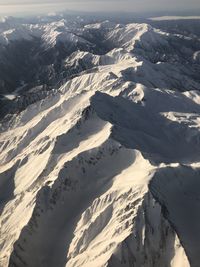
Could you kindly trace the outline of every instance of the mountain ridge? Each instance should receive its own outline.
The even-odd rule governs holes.
[[[198,44],[185,52],[176,45],[171,53],[168,37],[172,38],[171,42],[180,40],[176,35],[166,34],[145,24],[116,25],[107,21],[81,27],[83,34],[95,33],[108,37],[102,40],[110,41],[100,51],[107,50],[104,54],[78,49],[63,60],[64,67],[72,71],[62,79],[58,88],[47,88],[43,87],[24,93],[22,88],[17,98],[11,102],[17,104],[13,107],[9,105],[1,121],[0,142],[0,189],[1,193],[0,202],[0,266],[38,267],[46,266],[129,267],[133,266],[156,267],[197,267],[199,260],[199,237],[196,233],[200,216],[198,210],[200,198],[198,193],[199,157],[199,139],[200,87],[192,64],[187,68],[193,60],[193,53]],[[146,29],[148,37],[148,45],[136,43],[134,38],[138,28]],[[164,48],[169,47],[168,55],[163,47],[154,47],[157,43],[156,39],[149,39],[149,31],[163,40]],[[187,54],[188,64],[180,60],[182,53]],[[158,58],[152,57],[157,49]],[[175,52],[178,56],[172,61]],[[123,36],[123,29],[127,30]],[[112,41],[116,47],[112,48]]]

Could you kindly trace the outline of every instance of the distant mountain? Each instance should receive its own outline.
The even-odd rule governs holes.
[[[184,32],[182,24],[172,27],[170,25],[171,33],[154,28],[147,24],[129,24],[125,25],[107,21],[90,24],[91,19],[84,19],[80,17],[74,19],[73,17],[67,18],[58,15],[44,18],[35,18],[31,20],[22,20],[9,17],[2,19],[0,23],[0,94],[1,107],[0,110],[1,117],[16,110],[17,102],[24,102],[24,95],[28,95],[28,99],[38,98],[31,93],[41,87],[48,91],[52,89],[57,89],[66,81],[78,75],[83,71],[89,70],[105,63],[106,54],[116,48],[122,49],[124,54],[128,52],[133,54],[137,60],[143,62],[144,66],[140,66],[139,71],[144,73],[144,77],[146,72],[151,73],[147,80],[145,78],[145,85],[159,87],[174,88],[182,91],[187,90],[199,89],[199,58],[200,44],[198,32],[194,32],[193,24],[186,22],[185,30]],[[134,75],[130,75],[129,80],[142,80]],[[158,81],[155,72],[160,72],[160,76],[163,81]],[[83,52],[84,58],[79,58],[78,51]],[[162,27],[167,31],[166,22],[162,22]],[[100,55],[100,59],[95,62],[92,58],[98,58]],[[72,61],[75,54],[76,55],[76,63]],[[153,24],[161,24],[161,22],[150,22]],[[91,56],[86,60],[86,54]]]
[[[159,28],[155,24],[139,23],[122,24],[111,21],[91,21],[79,17],[75,19],[57,16],[44,18],[36,18],[31,22],[6,17],[0,24],[0,74],[1,88],[0,164],[0,266],[21,267],[142,267],[198,267],[200,259],[200,238],[199,234],[200,214],[199,209],[200,201],[199,190],[200,158],[199,147],[200,139],[199,122],[200,108],[200,43],[199,36],[188,29],[183,33],[183,25],[175,26],[176,30],[166,31],[166,24]]]

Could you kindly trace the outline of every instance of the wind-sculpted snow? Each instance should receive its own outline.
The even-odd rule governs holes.
[[[144,100],[137,104],[127,100],[122,97],[118,96],[114,98],[105,94],[97,93],[92,100],[92,106],[94,107],[101,118],[113,124],[114,126],[112,130],[112,137],[117,140],[126,147],[137,149],[145,154],[150,155],[150,160],[157,162],[179,162],[183,163],[198,162],[200,159],[198,144],[199,145],[200,134],[198,129],[190,129],[188,126],[175,121],[171,121],[157,112],[154,112],[154,106],[144,104],[149,100]],[[196,113],[194,108],[195,116],[199,116],[199,106],[196,106]],[[167,98],[167,94],[165,94],[164,98]],[[154,100],[154,105],[156,104],[155,99]]]
[[[60,86],[53,90],[41,86],[23,95],[23,99],[19,95],[14,101],[14,107],[8,109],[11,114],[1,121],[0,142],[0,267],[12,266],[23,267],[123,267],[162,267],[198,267],[200,259],[199,252],[199,184],[200,104],[199,82],[194,73],[193,65],[180,60],[183,51],[178,51],[177,43],[180,37],[156,29],[146,24],[117,25],[108,21],[84,25],[76,24],[67,25],[67,21],[54,22],[49,19],[41,27],[57,33],[50,36],[46,33],[47,40],[52,44],[57,40],[58,32],[66,32],[66,27],[71,29],[78,39],[87,39],[88,46],[101,36],[99,43],[104,44],[105,53],[77,49],[62,61],[66,72],[65,78],[60,80]],[[193,62],[194,50],[198,47],[198,42],[185,53],[189,63],[189,53]],[[155,50],[159,59],[163,56],[163,62],[155,62]],[[176,63],[171,59],[177,54]],[[40,26],[31,25],[32,30]],[[6,23],[4,30],[8,31]],[[174,49],[170,50],[172,42]]]

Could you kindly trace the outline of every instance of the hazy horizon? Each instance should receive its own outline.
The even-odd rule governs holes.
[[[45,13],[54,12],[58,12],[66,10],[83,11],[83,12],[87,11],[92,12],[92,11],[99,12],[133,12],[137,13],[164,12],[178,12],[176,13],[185,12],[189,11],[191,15],[192,10],[200,10],[200,2],[195,0],[191,0],[189,4],[188,1],[177,1],[175,5],[173,0],[169,0],[167,3],[162,0],[152,0],[151,2],[147,0],[131,0],[100,0],[90,0],[86,1],[78,0],[74,1],[68,0],[64,0],[57,2],[49,0],[36,1],[30,0],[12,0],[2,1],[0,0],[0,15],[17,15],[21,14],[27,15]]]

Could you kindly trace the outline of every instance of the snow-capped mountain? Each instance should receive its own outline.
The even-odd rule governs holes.
[[[18,71],[25,77],[19,76],[9,88],[9,81],[13,71],[0,73],[2,98],[0,136],[0,266],[35,267],[162,267],[199,267],[200,255],[199,251],[200,245],[199,229],[200,217],[199,209],[200,201],[199,189],[200,161],[199,145],[200,141],[200,97],[199,62],[200,40],[191,36],[166,31],[144,23],[119,24],[107,21],[88,22],[79,18],[73,22],[63,18],[53,21],[38,19],[37,23],[19,22],[10,27],[7,19],[2,21],[0,36],[3,62],[1,67],[11,70],[15,52],[26,43],[27,64],[33,63],[34,73],[24,66]],[[26,52],[19,50],[19,57]],[[3,56],[12,52],[10,57]],[[25,82],[26,74],[30,75]],[[23,57],[21,63],[26,61]],[[20,87],[14,86],[20,83]]]
[[[120,48],[132,53],[139,58],[140,61],[147,61],[154,64],[151,68],[155,67],[155,63],[164,65],[163,73],[170,72],[166,75],[176,75],[175,70],[182,75],[190,77],[195,81],[199,83],[199,60],[200,42],[198,38],[186,32],[187,34],[168,33],[162,30],[154,28],[146,23],[138,24],[134,23],[125,25],[107,21],[88,24],[88,21],[80,18],[73,20],[58,16],[57,20],[44,20],[40,19],[31,21],[21,21],[10,18],[5,19],[0,24],[0,60],[1,64],[0,69],[0,93],[4,95],[9,94],[17,90],[24,84],[23,92],[31,90],[35,87],[45,85],[50,89],[60,87],[60,81],[72,75],[74,66],[66,68],[65,61],[69,61],[69,57],[74,52],[80,51],[92,53],[92,56],[99,55],[104,55],[115,48]],[[90,69],[92,65],[88,65],[86,61],[84,64],[78,64],[80,70]],[[181,90],[185,83],[184,81],[180,86],[177,81],[176,87]],[[184,90],[197,88],[194,84],[189,89],[187,84]],[[77,74],[77,68],[74,73]]]

